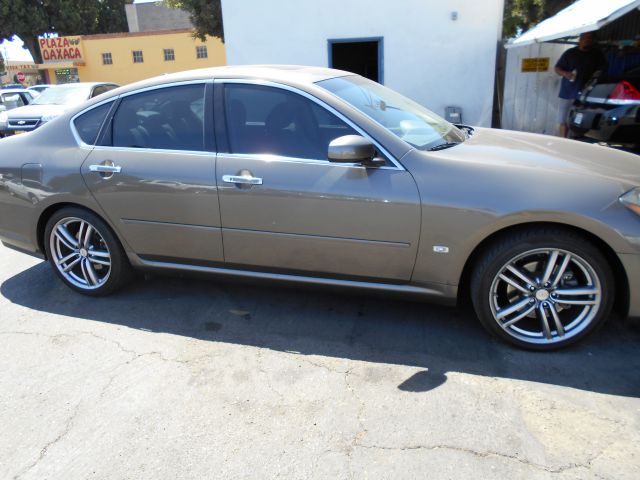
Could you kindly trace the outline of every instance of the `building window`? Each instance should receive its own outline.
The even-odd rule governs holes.
[[[173,61],[175,60],[175,56],[174,49],[164,49],[164,60],[167,61]]]
[[[112,54],[109,52],[105,53],[102,53],[102,57],[103,65],[113,65]]]
[[[143,63],[143,52],[140,50],[136,51],[133,51],[133,63]]]
[[[197,59],[204,59],[208,58],[207,46],[206,45],[202,45],[200,46],[196,46],[196,55]]]

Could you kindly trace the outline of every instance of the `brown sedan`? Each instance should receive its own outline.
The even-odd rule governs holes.
[[[164,76],[113,90],[74,109],[33,132],[0,141],[0,237],[6,245],[47,258],[62,281],[77,292],[104,296],[126,283],[133,269],[191,271],[211,274],[413,294],[452,305],[468,290],[481,322],[491,332],[516,345],[534,349],[552,349],[573,343],[599,327],[615,309],[623,315],[640,316],[640,160],[629,154],[548,136],[451,125],[420,105],[379,84],[345,72],[315,67],[220,67]]]

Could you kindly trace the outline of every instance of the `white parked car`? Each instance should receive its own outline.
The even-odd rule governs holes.
[[[31,131],[61,115],[71,108],[119,86],[117,84],[109,83],[87,82],[88,83],[75,83],[52,86],[45,91],[28,105],[5,112],[0,112],[0,135],[6,136]]]

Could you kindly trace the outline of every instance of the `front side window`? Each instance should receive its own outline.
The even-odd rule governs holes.
[[[143,63],[144,59],[143,58],[143,53],[141,50],[137,50],[132,52],[133,56],[133,63]]]
[[[167,61],[174,61],[175,59],[175,54],[174,49],[164,49],[164,60]]]
[[[112,124],[112,146],[117,147],[163,149],[193,151],[204,151],[204,84],[193,84],[156,89],[124,97],[114,116]]]
[[[206,44],[201,46],[197,46],[196,49],[196,58],[199,59],[204,59],[208,58],[208,53]]]
[[[112,65],[113,63],[112,54],[109,52],[105,53],[102,53],[102,60],[104,65]]]
[[[254,85],[229,83],[225,87],[225,109],[230,153],[249,154],[269,154],[295,158],[327,160],[328,146],[331,141],[341,136],[357,134],[354,130],[332,113],[310,100],[298,94],[279,88]]]
[[[113,102],[109,102],[92,109],[76,118],[73,122],[77,132],[83,142],[89,145],[94,145],[97,139],[101,127],[107,115],[113,104]]]
[[[353,75],[320,81],[316,84],[339,97],[411,145],[422,150],[428,150],[439,145],[462,142],[465,138],[464,134],[456,127],[424,107],[394,91],[377,83],[362,77]]]

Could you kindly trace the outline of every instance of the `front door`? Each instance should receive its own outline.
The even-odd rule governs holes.
[[[163,87],[129,95],[122,98],[100,145],[95,147],[83,164],[82,173],[89,188],[111,221],[134,251],[144,258],[160,260],[223,262],[218,196],[215,179],[215,153],[209,151],[204,135],[208,127],[205,112],[205,83],[197,83]]]
[[[218,183],[225,258],[229,266],[312,275],[406,281],[410,279],[416,256],[420,224],[420,206],[417,188],[410,173],[390,162],[381,168],[334,164],[326,161],[328,144],[335,138],[358,133],[342,120],[312,99],[281,87],[229,82],[224,84],[224,102],[229,153],[219,153],[216,174]]]

